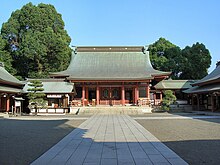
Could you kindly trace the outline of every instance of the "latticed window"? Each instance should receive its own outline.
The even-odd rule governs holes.
[[[108,98],[109,94],[109,90],[108,89],[104,89],[103,92],[103,98]]]
[[[119,98],[119,94],[118,89],[113,89],[112,93],[112,97],[115,98]]]

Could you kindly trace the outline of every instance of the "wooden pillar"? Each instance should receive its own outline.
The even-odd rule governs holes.
[[[10,97],[8,95],[7,97],[6,100],[7,98],[6,103],[6,112],[9,112],[10,106]]]
[[[161,102],[163,98],[162,95],[162,91],[160,91],[160,100]]]
[[[139,103],[138,102],[139,96],[139,90],[138,86],[135,86],[135,104]]]
[[[100,96],[98,95],[100,94],[99,90],[99,86],[97,84],[96,93],[96,105],[99,105]]]
[[[216,95],[216,107],[218,111],[219,109],[219,97],[220,96]]]
[[[194,106],[194,95],[192,93],[191,98],[191,105]]]
[[[156,100],[156,93],[153,93],[154,105],[157,105]]]
[[[200,103],[199,94],[197,94],[197,110],[200,110]]]
[[[85,86],[83,84],[82,91],[82,104],[84,107],[85,103]]]
[[[131,88],[134,89],[132,91],[133,103],[134,105],[135,103],[135,87]]]
[[[125,89],[124,85],[122,85],[121,92],[121,98],[122,104],[124,107],[125,103]]]
[[[87,99],[88,101],[89,97],[89,88],[87,87],[85,87],[85,99]]]
[[[0,111],[2,108],[2,104],[1,106],[2,100],[2,96],[0,92]]]
[[[214,97],[215,96],[211,95],[211,106],[212,108],[211,109],[213,113],[215,108],[214,101]]]
[[[146,98],[149,99],[150,99],[150,90],[149,83],[147,83],[146,90]]]
[[[190,105],[190,99],[191,97],[192,98],[191,94],[188,94],[187,97],[187,104]],[[191,103],[192,103],[192,99],[191,98]]]

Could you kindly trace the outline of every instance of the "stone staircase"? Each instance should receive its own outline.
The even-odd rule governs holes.
[[[76,114],[81,114],[86,115],[86,114],[90,115],[95,114],[123,114],[134,115],[147,113],[151,113],[151,108],[149,107],[143,107],[131,106],[125,107],[120,106],[106,107],[98,106],[96,107],[78,107]]]
[[[188,112],[192,111],[192,107],[193,106],[189,105],[185,104],[187,105],[170,105],[170,112]]]
[[[0,113],[0,118],[9,118],[9,114],[5,113]]]

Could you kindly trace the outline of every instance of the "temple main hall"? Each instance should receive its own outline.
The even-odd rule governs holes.
[[[68,81],[74,83],[76,94],[70,98],[70,102],[76,106],[99,105],[111,106],[118,105],[124,106],[127,105],[149,105],[152,99],[155,103],[158,98],[161,102],[162,97],[157,95],[152,88],[153,85],[169,76],[171,72],[164,72],[156,70],[152,67],[147,49],[145,46],[110,46],[102,47],[82,46],[80,47],[74,47],[74,49],[69,67],[64,71],[55,73],[51,73],[50,77],[55,78],[64,78]]]

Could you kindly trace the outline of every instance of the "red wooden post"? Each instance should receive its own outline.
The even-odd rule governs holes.
[[[135,99],[136,101],[135,97],[136,99],[135,92],[135,88],[133,86],[132,94],[133,100],[133,104],[135,104]]]
[[[160,91],[160,101],[162,101],[162,91]]]
[[[146,87],[146,98],[149,99],[150,97],[150,93],[149,82]]]
[[[137,104],[138,103],[139,95],[139,91],[138,86],[135,86],[135,103]]]
[[[122,104],[124,107],[125,103],[125,91],[124,84],[121,89],[121,96]]]
[[[88,87],[85,87],[85,99],[89,100],[87,99],[89,99],[89,94]]]
[[[99,99],[100,101],[99,92],[99,86],[97,86],[96,91],[96,101],[97,103],[95,104],[99,105]]]
[[[6,105],[6,112],[9,112],[10,106],[10,98],[11,97],[7,96]]]
[[[136,87],[134,87],[134,93],[133,91],[134,95],[134,103],[135,105],[137,101],[136,92]]]
[[[82,104],[84,107],[85,104],[85,100],[84,102],[85,98],[85,86],[83,84],[82,91]]]

